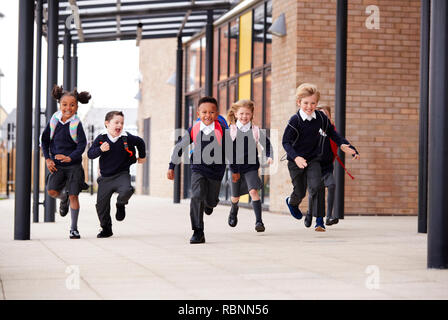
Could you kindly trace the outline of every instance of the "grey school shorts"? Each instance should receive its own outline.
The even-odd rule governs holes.
[[[49,190],[62,191],[65,187],[67,192],[71,195],[78,195],[83,190],[87,190],[88,186],[85,182],[85,176],[83,168],[81,164],[75,164],[77,165],[63,166],[56,166],[57,171],[49,174],[47,182],[47,189]]]
[[[252,170],[254,171],[249,171],[245,173],[240,173],[240,178],[236,183],[232,182],[231,183],[231,193],[233,197],[239,197],[243,195],[248,194],[249,190],[253,189],[257,190],[261,189],[263,185],[261,180],[258,174],[258,170]]]

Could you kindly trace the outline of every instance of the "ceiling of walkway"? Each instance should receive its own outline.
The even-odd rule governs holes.
[[[207,10],[213,10],[214,21],[236,5],[240,1],[236,0],[167,0],[163,1],[155,0],[74,0],[64,1],[60,0],[59,5],[59,39],[62,43],[66,26],[69,26],[69,31],[74,42],[93,42],[118,40],[163,38],[176,37],[180,35],[184,37],[192,36],[200,31],[205,27],[207,20]],[[44,21],[46,17],[47,4],[45,0],[44,7]]]

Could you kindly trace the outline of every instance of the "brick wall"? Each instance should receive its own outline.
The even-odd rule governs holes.
[[[363,160],[357,162],[347,161],[347,167],[357,180],[346,179],[345,212],[356,214],[416,214],[417,210],[419,69],[419,40],[420,4],[419,0],[394,1],[378,0],[375,4],[380,10],[380,30],[370,30],[364,25],[368,15],[365,11],[372,1],[353,0],[349,2],[348,31],[347,84],[347,119],[346,136],[360,151]],[[288,118],[295,112],[294,93],[296,86],[304,82],[314,82],[321,90],[321,100],[334,108],[335,51],[336,45],[336,1],[314,1],[273,0],[273,21],[283,12],[287,14],[287,36],[273,39],[272,86],[272,128],[277,128],[282,132]],[[278,190],[271,195],[271,211],[285,211],[284,197],[292,191],[285,161],[277,175],[272,176],[272,190]]]
[[[176,39],[165,39],[161,40],[144,40],[140,42],[140,71],[143,77],[141,85],[141,89],[142,97],[139,105],[138,118],[139,134],[143,138],[143,119],[151,117],[150,146],[151,152],[149,156],[150,166],[150,195],[158,197],[172,197],[173,191],[173,182],[166,179],[166,174],[172,149],[174,145],[174,136],[173,132],[174,124],[175,92],[175,86],[165,83],[175,71],[176,65],[176,54],[177,44]],[[143,172],[143,166],[138,166],[137,179],[137,191],[141,193],[141,184]]]

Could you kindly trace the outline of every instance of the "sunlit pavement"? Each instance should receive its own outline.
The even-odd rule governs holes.
[[[142,196],[134,196],[127,207],[126,219],[122,223],[115,220],[115,206],[112,202],[113,237],[105,239],[97,239],[99,224],[95,209],[96,195],[82,194],[80,198],[81,208],[79,222],[80,240],[69,240],[70,214],[63,218],[57,214],[55,223],[31,223],[31,241],[14,241],[14,199],[0,200],[0,298],[5,299],[409,299],[448,299],[448,270],[426,269],[427,235],[417,233],[417,217],[402,217],[348,216],[338,224],[327,228],[327,232],[321,233],[304,227],[303,223],[287,215],[264,212],[263,217],[266,230],[263,234],[254,231],[255,217],[251,210],[240,208],[238,225],[233,229],[227,225],[229,206],[218,206],[211,216],[205,216],[205,244],[190,245],[189,240],[192,234],[189,216],[189,201],[174,205],[171,200]]]

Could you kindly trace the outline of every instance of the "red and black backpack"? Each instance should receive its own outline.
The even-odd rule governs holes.
[[[121,137],[123,142],[123,146],[125,151],[128,152],[130,159],[131,164],[136,163],[137,161],[136,154],[136,150],[135,146],[129,146],[127,140],[127,136],[123,135]],[[107,134],[101,134],[99,143],[100,145],[105,142],[107,138]]]

